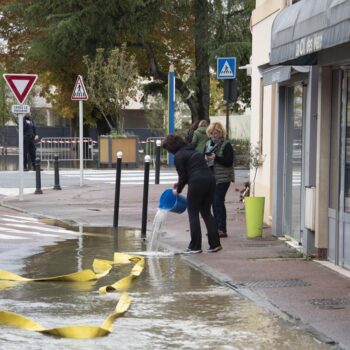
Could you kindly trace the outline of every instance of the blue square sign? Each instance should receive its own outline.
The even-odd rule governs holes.
[[[217,78],[220,79],[235,79],[236,77],[236,57],[218,57],[217,60]]]

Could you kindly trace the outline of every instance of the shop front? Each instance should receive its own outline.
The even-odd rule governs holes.
[[[302,0],[278,12],[273,22],[271,36],[270,67],[261,67],[261,72],[267,84],[277,83],[277,109],[278,113],[274,127],[275,147],[273,178],[273,213],[272,228],[274,233],[289,236],[303,247],[304,253],[315,253],[321,258],[326,258],[338,265],[350,269],[350,42],[350,0]],[[284,73],[289,69],[289,74]]]

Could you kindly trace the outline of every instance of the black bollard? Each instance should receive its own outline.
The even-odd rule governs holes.
[[[35,162],[36,178],[36,189],[34,193],[37,194],[41,194],[43,193],[41,189],[41,164],[40,158],[36,158]]]
[[[120,188],[121,178],[122,155],[122,152],[118,152],[117,154],[116,171],[116,176],[115,195],[114,210],[114,214],[113,227],[118,228],[119,210]]]
[[[141,235],[142,237],[146,237],[147,223],[147,218],[148,202],[149,182],[150,162],[151,157],[148,155],[146,155],[145,158],[144,180],[143,200],[142,213],[142,222]]]
[[[61,190],[61,188],[59,178],[59,168],[58,155],[55,155],[54,158],[54,185],[53,189],[56,190]]]
[[[160,150],[161,142],[162,141],[158,140],[156,142],[156,151],[155,168],[155,184],[159,184],[160,178]]]

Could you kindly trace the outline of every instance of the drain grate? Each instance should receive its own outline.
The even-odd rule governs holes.
[[[341,309],[345,308],[346,305],[350,305],[350,298],[325,298],[323,299],[312,299],[308,300],[311,304],[320,308],[327,309]]]
[[[266,243],[244,243],[240,245],[245,248],[247,247],[248,248],[252,247],[255,248],[255,247],[257,248],[271,246],[273,245]]]
[[[232,287],[237,288],[248,288],[252,289],[257,288],[274,288],[295,287],[303,287],[308,286],[311,284],[305,282],[305,281],[298,279],[289,279],[285,280],[267,280],[255,281],[239,282],[233,285],[232,284],[228,282]]]

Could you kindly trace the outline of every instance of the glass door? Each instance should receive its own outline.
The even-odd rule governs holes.
[[[302,240],[301,219],[301,204],[303,180],[302,174],[303,172],[303,124],[305,97],[305,89],[301,82],[287,89],[287,105],[288,111],[287,115],[285,139],[285,150],[284,189],[284,234],[291,237],[301,244]]]
[[[350,73],[348,70],[344,75],[342,90],[342,116],[343,120],[342,127],[341,164],[341,177],[339,209],[339,264],[350,269]]]

